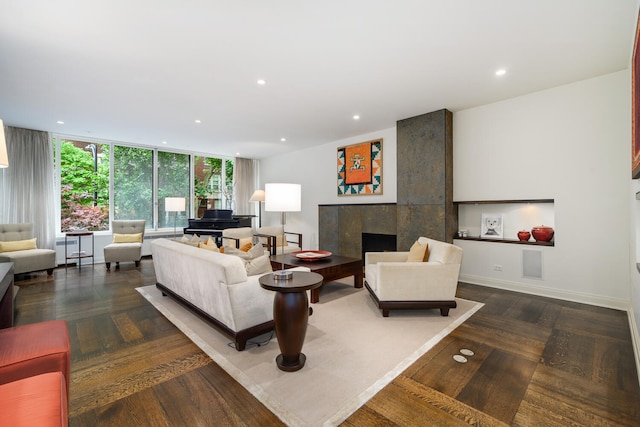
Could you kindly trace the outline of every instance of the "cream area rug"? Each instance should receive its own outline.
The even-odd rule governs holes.
[[[354,289],[352,279],[338,282],[328,283],[323,286],[319,303],[312,304],[314,315],[310,316],[303,351],[307,358],[305,366],[298,372],[283,372],[276,367],[275,358],[280,353],[276,338],[269,339],[270,333],[248,342],[246,351],[239,352],[234,349],[230,339],[170,297],[163,297],[155,285],[137,288],[141,294],[218,364],[289,426],[331,426],[338,425],[422,355],[484,305],[457,298],[458,307],[450,310],[448,317],[441,317],[439,310],[403,310],[391,311],[390,317],[384,319],[365,289]]]

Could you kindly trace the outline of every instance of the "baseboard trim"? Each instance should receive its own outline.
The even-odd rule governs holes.
[[[636,365],[636,367],[638,374],[638,380],[640,385],[640,334],[637,327],[635,320],[635,316],[633,306],[630,305],[628,312],[629,323],[631,334]]]
[[[574,302],[621,310],[629,312],[630,305],[629,301],[605,297],[598,295],[580,292],[562,290],[528,284],[500,280],[479,276],[459,274],[459,281],[479,285],[534,295],[564,300]]]

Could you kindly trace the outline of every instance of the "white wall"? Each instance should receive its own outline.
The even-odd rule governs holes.
[[[555,247],[525,247],[543,251],[543,280],[523,279],[522,274],[522,246],[487,242],[459,241],[465,250],[462,271],[463,280],[471,282],[617,308],[628,309],[630,298],[630,211],[629,207],[630,181],[630,73],[627,70],[496,103],[454,113],[454,200],[555,199],[554,209]],[[394,127],[385,130],[261,160],[261,182],[295,182],[303,184],[303,212],[288,214],[287,229],[304,233],[304,248],[315,249],[318,243],[318,204],[396,202],[396,131]],[[336,148],[360,142],[383,137],[384,194],[380,196],[336,196]],[[281,218],[275,213],[263,213],[263,224],[278,224]],[[493,271],[493,264],[502,264],[503,271]]]
[[[396,131],[395,127],[334,142],[309,149],[292,152],[283,156],[272,157],[261,160],[261,189],[265,183],[280,182],[300,183],[302,187],[302,211],[298,213],[288,213],[286,230],[303,233],[303,245],[305,249],[318,249],[318,205],[325,204],[396,203]],[[383,195],[357,196],[337,196],[337,148],[379,138],[383,139],[382,159]],[[263,211],[262,225],[280,225],[280,214]]]
[[[630,129],[630,76],[627,70],[493,104],[454,113],[454,200],[538,199],[555,198],[555,247],[543,247],[543,280],[522,279],[522,246],[494,243],[458,241],[465,250],[461,280],[624,309],[628,308],[630,297],[629,255]],[[492,270],[494,263],[509,267],[500,271]]]

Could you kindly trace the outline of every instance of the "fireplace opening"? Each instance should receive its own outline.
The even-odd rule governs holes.
[[[364,254],[367,252],[372,252],[397,251],[397,240],[396,235],[387,234],[369,233],[362,233],[362,255],[363,265],[365,260]]]

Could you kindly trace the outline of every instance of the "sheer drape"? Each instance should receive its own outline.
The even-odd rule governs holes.
[[[234,168],[234,190],[235,214],[257,214],[258,203],[249,202],[250,197],[257,188],[258,170],[259,162],[256,160],[240,158],[236,158]]]
[[[56,209],[54,191],[55,187],[54,180],[53,150],[48,133],[44,132],[6,126],[5,133],[9,163],[9,167],[0,171],[0,223],[32,223],[39,248],[55,249],[55,222]]]

